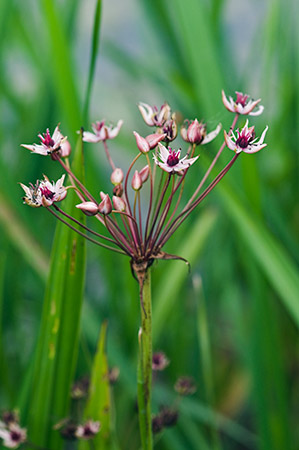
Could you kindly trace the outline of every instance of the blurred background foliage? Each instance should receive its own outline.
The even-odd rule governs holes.
[[[166,352],[171,363],[162,376],[157,377],[154,388],[154,413],[161,404],[174,404],[177,400],[172,387],[179,375],[191,375],[196,379],[197,393],[179,402],[180,416],[177,426],[162,434],[156,449],[240,449],[285,450],[298,448],[298,327],[299,323],[298,242],[299,211],[298,202],[298,33],[296,29],[296,0],[237,1],[233,0],[132,0],[103,2],[99,51],[88,119],[83,113],[88,81],[95,1],[1,0],[0,5],[0,102],[1,108],[0,207],[0,409],[18,407],[28,384],[28,369],[34,353],[39,328],[50,253],[56,222],[43,210],[33,210],[22,205],[22,192],[17,183],[34,181],[45,172],[51,180],[61,176],[60,168],[48,159],[29,154],[19,144],[35,142],[38,133],[61,122],[61,129],[75,146],[76,130],[104,117],[115,122],[121,117],[125,122],[119,137],[109,145],[114,158],[125,170],[136,150],[132,129],[144,135],[147,131],[136,106],[138,101],[160,105],[166,100],[181,117],[203,119],[211,130],[220,122],[229,128],[231,117],[221,104],[221,89],[232,95],[237,89],[262,100],[265,110],[262,116],[252,120],[259,134],[268,123],[267,148],[255,156],[244,154],[223,181],[169,243],[167,249],[190,260],[192,267],[190,276],[181,262],[160,262],[153,267],[154,347]],[[114,424],[121,449],[138,449],[139,441],[135,407],[137,336],[139,321],[138,284],[132,279],[127,259],[88,245],[85,298],[83,309],[77,376],[90,373],[90,361],[94,354],[101,322],[108,320],[108,362],[121,368],[119,382],[113,389],[115,415]],[[92,192],[107,191],[109,171],[102,149],[86,144],[86,182]],[[202,149],[202,172],[217,148],[214,144]],[[186,192],[198,181],[193,170]]]

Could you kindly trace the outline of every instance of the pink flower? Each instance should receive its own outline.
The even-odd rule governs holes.
[[[185,125],[181,129],[181,135],[184,140],[190,143],[198,145],[200,144],[203,145],[208,143],[215,139],[219,133],[221,129],[221,124],[218,124],[215,130],[207,134],[206,131],[206,126],[204,123],[200,122],[196,119],[190,123],[187,121]]]
[[[109,139],[111,139],[115,138],[118,134],[123,123],[123,120],[119,120],[116,126],[114,128],[112,125],[106,126],[104,120],[102,121],[97,121],[94,123],[92,123],[93,134],[92,132],[83,132],[83,140],[84,142],[95,143]]]
[[[100,423],[99,421],[95,421],[89,420],[83,425],[79,425],[76,430],[75,435],[77,438],[87,440],[92,438],[99,432],[100,428]]]
[[[160,110],[155,106],[152,107],[146,103],[140,102],[138,105],[139,110],[145,122],[148,126],[152,126],[161,127],[165,124],[165,122],[171,118],[171,113],[170,106],[166,103],[165,103],[161,106]]]
[[[263,112],[264,108],[261,104],[255,112],[252,112],[255,107],[257,106],[261,99],[255,100],[257,101],[251,100],[248,101],[249,96],[240,92],[236,91],[237,97],[235,101],[231,97],[227,98],[223,90],[222,91],[222,98],[224,106],[231,112],[232,112],[244,115],[248,114],[254,116],[260,115]]]
[[[180,156],[181,150],[174,151],[170,148],[168,149],[163,145],[159,142],[159,151],[160,149],[159,157],[161,161],[159,161],[156,155],[153,156],[155,163],[165,171],[171,173],[180,172],[190,167],[198,158],[198,156],[194,158],[187,159],[187,155],[180,160]]]
[[[229,136],[224,130],[224,136],[227,147],[237,153],[243,152],[248,153],[256,153],[267,145],[263,143],[266,133],[268,129],[268,125],[265,129],[262,134],[260,139],[257,141],[255,134],[254,126],[248,128],[248,119],[243,127],[242,131],[236,130],[237,135],[236,137],[232,131],[232,136]]]
[[[52,137],[50,134],[49,128],[47,128],[46,133],[40,134],[38,136],[42,142],[39,144],[28,145],[26,144],[21,144],[23,147],[28,149],[34,153],[45,155],[53,155],[58,154],[61,150],[62,145],[67,141],[67,137],[64,137],[61,133],[59,129],[59,124],[55,129]],[[65,153],[65,148],[63,148],[63,152]]]
[[[26,195],[23,199],[25,203],[32,207],[40,207],[42,206],[47,207],[51,206],[55,202],[62,201],[66,197],[67,193],[66,189],[63,185],[65,175],[62,176],[56,183],[54,182],[51,183],[48,178],[44,174],[44,180],[36,182],[35,186],[31,184],[29,187],[21,183],[20,184]]]
[[[26,441],[27,437],[27,433],[26,429],[22,428],[16,423],[10,423],[7,428],[1,424],[0,425],[0,436],[3,440],[3,446],[9,448],[16,448],[24,442]]]

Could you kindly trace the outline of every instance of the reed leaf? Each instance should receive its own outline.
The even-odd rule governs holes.
[[[31,441],[35,444],[57,450],[62,447],[63,443],[57,431],[53,431],[53,425],[65,417],[69,405],[70,389],[77,357],[80,314],[83,297],[83,290],[85,274],[85,239],[59,222],[56,229],[52,252],[50,272],[46,290],[40,331],[34,368],[33,370],[31,394],[29,401],[29,424],[28,428]],[[80,136],[76,149],[72,166],[74,171],[79,178],[83,179],[83,152],[82,140]],[[65,201],[65,210],[83,223],[85,219],[75,206],[77,202],[74,192],[70,192]]]
[[[89,391],[89,395],[86,407],[84,413],[85,420],[99,421],[101,425],[100,431],[93,439],[93,446],[94,450],[107,450],[111,449],[111,404],[109,378],[109,371],[106,352],[106,338],[108,322],[103,322],[98,340],[97,351],[94,359],[91,376],[91,381]],[[80,441],[79,446],[79,450],[89,450],[90,448],[89,442]]]

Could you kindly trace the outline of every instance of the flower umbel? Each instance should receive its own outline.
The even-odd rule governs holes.
[[[246,115],[248,114],[254,116],[260,115],[263,112],[264,108],[262,105],[259,105],[256,111],[253,111],[257,106],[262,99],[254,100],[248,100],[249,96],[240,92],[236,91],[236,96],[237,96],[236,100],[233,100],[232,97],[227,98],[223,90],[222,91],[222,97],[223,103],[227,110],[231,112],[237,113],[242,115]]]
[[[33,185],[26,186],[21,184],[25,194],[24,202],[33,207],[45,206],[47,210],[71,229],[95,244],[129,257],[132,273],[138,282],[141,311],[141,326],[139,334],[138,385],[137,389],[142,448],[152,449],[152,433],[151,390],[152,368],[161,370],[168,362],[161,355],[152,357],[150,272],[148,268],[158,259],[179,259],[187,263],[185,259],[180,256],[167,253],[163,250],[166,243],[194,210],[218,184],[234,164],[242,152],[254,153],[265,147],[264,140],[268,127],[263,132],[260,139],[256,138],[254,128],[248,126],[248,120],[242,129],[234,132],[240,114],[261,114],[262,106],[253,112],[259,101],[248,101],[248,96],[237,93],[237,101],[227,100],[223,92],[225,107],[235,113],[229,132],[224,132],[224,141],[201,178],[199,170],[193,180],[198,179],[197,186],[188,186],[188,193],[192,188],[192,193],[189,199],[184,198],[184,190],[188,179],[189,169],[199,158],[196,146],[210,142],[219,133],[220,127],[207,134],[205,125],[196,119],[183,127],[182,136],[189,144],[182,159],[180,150],[175,150],[160,142],[167,144],[176,137],[177,125],[167,102],[159,109],[140,102],[138,106],[146,125],[157,127],[157,131],[144,138],[138,133],[134,132],[138,151],[126,172],[113,162],[107,141],[116,137],[122,124],[121,119],[115,127],[105,125],[104,121],[93,124],[93,133],[84,132],[82,137],[83,141],[95,143],[101,140],[111,169],[109,188],[99,192],[102,200],[97,200],[71,170],[68,160],[63,161],[58,149],[60,145],[48,131],[41,138],[41,145],[26,146],[32,151],[43,154],[50,154],[63,168],[70,178],[71,186],[63,186],[64,175],[55,183],[51,183],[47,177]],[[58,207],[56,203],[64,199],[69,187],[73,188],[79,200],[76,207],[99,222],[105,233],[99,233]],[[86,439],[90,439],[99,431],[100,423],[90,420],[82,425],[70,423],[65,437]],[[180,395],[192,394],[196,389],[193,379],[186,377],[181,377],[174,387]],[[152,424],[156,431],[177,421],[177,412],[167,411]],[[235,152],[226,165],[220,168],[214,179],[208,181],[226,146]],[[3,438],[9,439],[6,428],[2,433]],[[192,170],[195,174],[198,164]],[[148,153],[153,150],[152,158]],[[154,149],[158,143],[158,149]]]
[[[236,130],[237,136],[232,132],[230,137],[224,130],[224,135],[226,144],[228,148],[238,153],[242,152],[249,153],[255,153],[259,151],[263,148],[267,146],[267,145],[264,141],[265,136],[268,129],[268,125],[264,130],[259,140],[255,137],[255,133],[254,126],[248,128],[248,119],[243,127],[242,131]]]

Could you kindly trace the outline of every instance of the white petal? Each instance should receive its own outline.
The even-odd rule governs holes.
[[[263,110],[264,110],[264,106],[260,105],[259,105],[258,109],[256,111],[252,112],[249,113],[249,115],[253,116],[257,116],[261,114],[262,114]]]
[[[123,120],[119,120],[116,127],[109,129],[108,130],[108,138],[111,139],[115,138],[118,134],[123,123]]]
[[[94,134],[90,132],[83,132],[83,139],[82,139],[84,142],[95,143],[99,142],[102,139],[99,136]]]
[[[225,130],[224,132],[224,136],[225,142],[227,147],[232,150],[235,151],[237,147],[234,141],[230,138],[226,132]]]
[[[201,145],[206,144],[212,141],[219,133],[222,127],[222,125],[220,124],[218,124],[215,130],[207,134],[201,143]]]
[[[266,126],[266,127],[262,134],[260,139],[257,144],[262,144],[263,142],[268,129],[268,126]]]
[[[227,109],[232,112],[234,112],[234,107],[233,105],[234,103],[231,97],[230,98],[230,102],[227,98],[224,92],[224,90],[222,90],[222,99],[223,103],[226,108]]]
[[[160,157],[163,162],[166,163],[167,160],[169,156],[169,152],[165,146],[163,144],[159,143],[158,142],[158,146],[160,151]]]
[[[58,127],[56,127],[52,136],[53,141],[54,139],[55,144],[59,142],[60,142],[63,137],[63,135],[61,133],[59,129],[59,125],[56,126]]]
[[[243,149],[244,153],[249,153],[247,154],[255,153],[259,151],[263,148],[267,146],[267,144],[258,144],[254,145],[250,145],[245,149]]]

